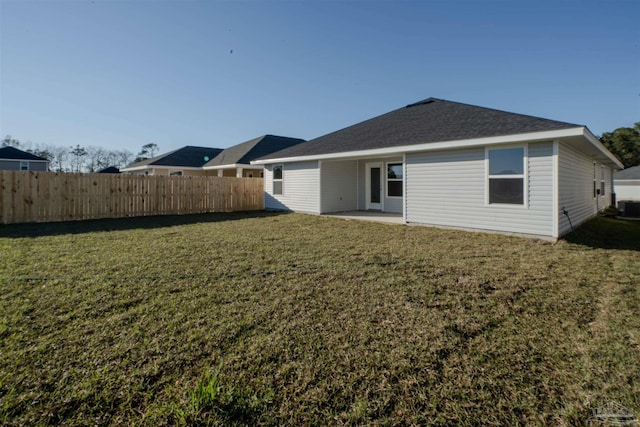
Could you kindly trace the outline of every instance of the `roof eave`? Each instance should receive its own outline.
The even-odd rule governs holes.
[[[583,127],[583,136],[595,147],[620,169],[624,169],[624,165],[594,136],[588,128]]]
[[[203,168],[201,169],[208,170],[217,170],[222,169],[239,168],[239,167],[247,169],[262,169],[261,165],[260,167],[254,166],[250,164],[240,163],[234,163],[232,164],[228,164],[212,166],[203,166]]]
[[[278,163],[287,163],[291,162],[355,158],[367,156],[379,156],[449,149],[455,149],[523,142],[531,142],[558,139],[567,137],[586,136],[585,132],[591,133],[583,126],[579,127],[558,130],[526,133],[471,139],[427,143],[393,147],[389,147],[366,150],[302,156],[276,158],[252,161],[251,164],[260,165]],[[611,154],[602,146],[605,154]],[[594,138],[596,143],[601,145],[598,140]]]
[[[51,162],[48,160],[44,160],[28,159],[10,159],[0,158],[0,161],[14,161],[19,162],[17,161],[24,162],[26,161],[31,162],[47,163]]]
[[[126,167],[119,170],[122,172],[130,172],[151,169],[165,169],[188,170],[202,170],[202,167],[185,166],[171,165],[142,165],[144,166],[130,167]]]

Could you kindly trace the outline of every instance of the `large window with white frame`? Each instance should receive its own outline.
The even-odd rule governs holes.
[[[487,200],[489,204],[521,205],[525,206],[526,188],[526,176],[525,172],[526,156],[526,148],[522,146],[505,148],[487,149],[486,153],[487,167]]]
[[[273,195],[283,195],[283,165],[279,165],[273,165],[273,177],[272,181],[273,185]]]
[[[600,196],[605,196],[605,171],[604,166],[601,166],[601,172],[600,191]]]
[[[20,161],[20,170],[23,171],[28,171],[29,169],[29,162],[27,161]]]
[[[387,197],[403,197],[403,163],[387,163]]]

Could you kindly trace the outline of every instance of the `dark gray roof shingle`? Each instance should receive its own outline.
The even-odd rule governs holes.
[[[179,149],[148,159],[127,166],[127,168],[138,167],[147,165],[150,166],[171,166],[194,167],[201,167],[207,162],[224,150],[217,148],[191,146],[186,146]]]
[[[293,138],[271,135],[265,135],[225,149],[219,154],[205,165],[205,167],[212,166],[217,166],[235,164],[250,164],[251,161],[274,152],[282,150],[304,142],[304,139]]]
[[[640,181],[640,165],[638,166],[631,167],[615,173],[614,175],[614,179],[617,180],[625,180],[629,179],[629,180],[633,179],[634,180],[639,179]]]
[[[359,123],[278,152],[262,157],[261,160],[279,158],[327,154],[430,143],[470,139],[573,128],[582,126],[573,124],[460,103],[433,98],[429,98],[424,100]]]
[[[49,161],[42,157],[34,155],[25,151],[10,146],[0,147],[0,159],[21,160],[46,161]]]

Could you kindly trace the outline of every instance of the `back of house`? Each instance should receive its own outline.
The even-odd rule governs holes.
[[[551,239],[558,238],[611,204],[614,171],[622,168],[621,164],[585,126],[432,98],[424,100],[261,158],[252,163],[265,166],[265,205],[267,209],[286,210],[320,214],[337,212],[371,210],[398,214],[407,223],[519,234]]]

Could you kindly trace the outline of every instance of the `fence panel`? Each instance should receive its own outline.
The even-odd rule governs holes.
[[[45,222],[160,215],[167,215],[258,210],[264,209],[263,178],[243,178],[208,176],[151,176],[120,174],[81,174],[23,171],[0,171],[0,223]]]

